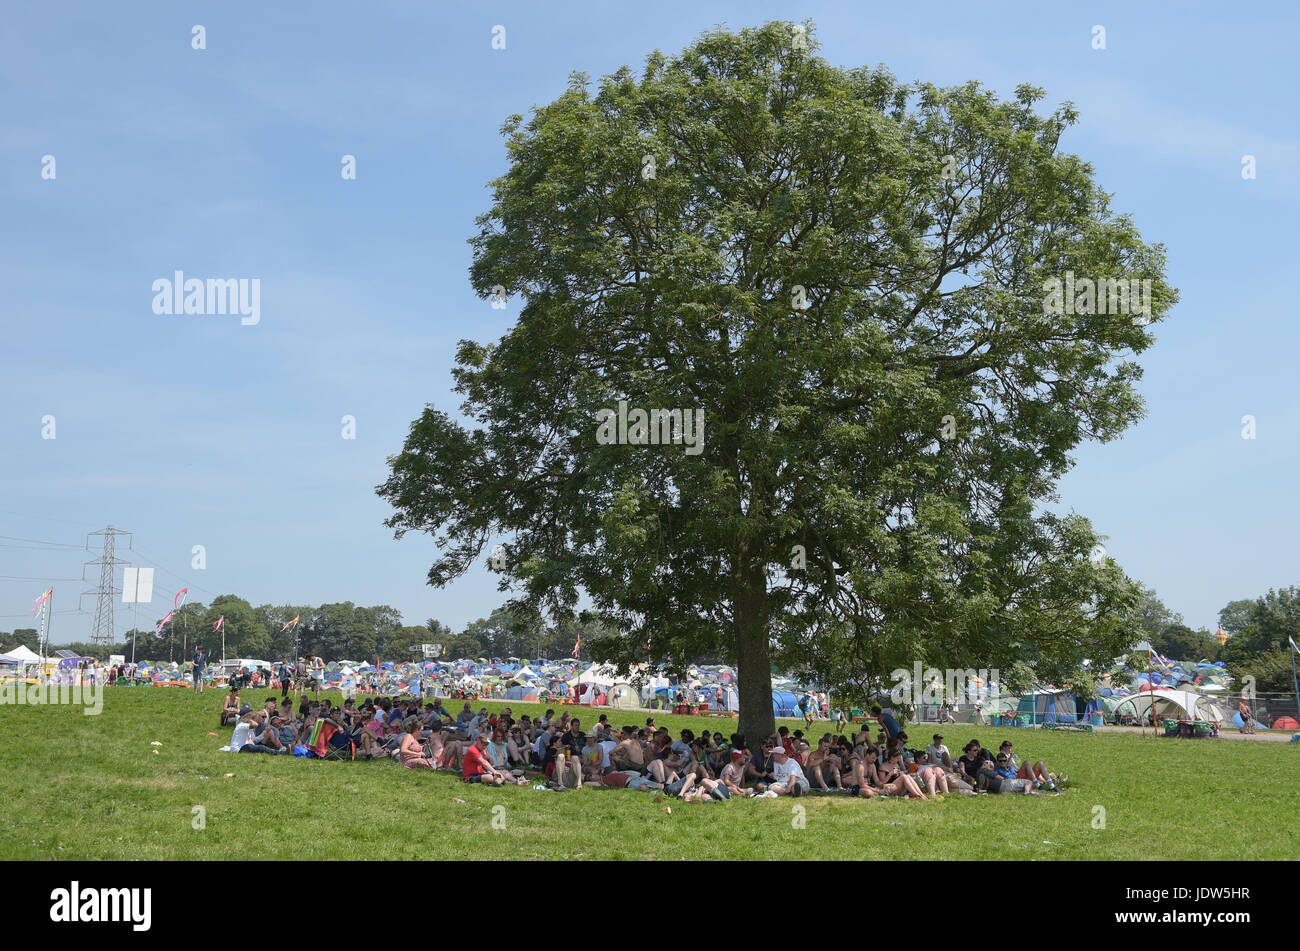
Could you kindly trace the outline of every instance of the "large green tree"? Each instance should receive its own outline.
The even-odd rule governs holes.
[[[1059,683],[1085,658],[1122,652],[1137,589],[1108,558],[1089,558],[1098,539],[1084,518],[1043,512],[1079,441],[1113,439],[1140,415],[1139,368],[1125,357],[1150,345],[1150,328],[1172,305],[1161,247],[1144,244],[1129,218],[1115,214],[1087,164],[1058,147],[1075,114],[1069,104],[1040,116],[1041,90],[1022,85],[1008,102],[973,83],[950,88],[902,84],[884,70],[835,68],[817,56],[811,29],[773,23],[739,32],[712,31],[675,57],[653,53],[639,76],[626,66],[594,85],[579,73],[556,101],[504,123],[509,162],[473,242],[472,284],[481,296],[521,296],[519,321],[495,344],[462,341],[454,374],[464,422],[430,405],[415,422],[379,493],[394,506],[390,528],[431,532],[441,548],[427,580],[443,586],[484,558],[519,602],[568,617],[584,602],[621,636],[599,640],[604,657],[625,665],[648,658],[676,664],[716,651],[738,663],[741,732],[754,737],[773,728],[769,675],[774,659],[844,690],[917,660],[961,668],[1024,662]],[[1149,315],[1094,313],[1085,296],[1055,314],[1047,291],[1071,277],[1151,280]],[[626,399],[630,408],[699,411],[704,425],[681,441],[654,445],[639,428],[612,444],[600,435],[598,413]]]

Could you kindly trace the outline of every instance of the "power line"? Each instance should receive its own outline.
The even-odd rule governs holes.
[[[214,598],[221,596],[203,587],[172,571],[156,561],[150,558],[139,550],[132,548],[133,553],[162,571],[183,582],[185,586],[204,592]]]
[[[87,545],[74,545],[67,543],[55,542],[14,536],[0,535],[0,539],[24,542],[31,542],[39,544],[74,549],[83,550],[87,550]]]

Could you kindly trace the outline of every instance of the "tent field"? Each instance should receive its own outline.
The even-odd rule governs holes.
[[[861,800],[830,796],[707,804],[656,801],[652,794],[600,788],[558,793],[524,787],[493,789],[463,784],[453,774],[410,771],[382,762],[333,762],[217,752],[231,732],[216,726],[223,693],[109,688],[100,715],[86,716],[80,706],[6,706],[1,710],[0,791],[7,817],[0,825],[0,859],[768,859],[1294,859],[1300,856],[1300,826],[1295,822],[1293,778],[1300,763],[1300,744],[1203,741],[991,727],[948,726],[945,743],[955,752],[972,736],[991,748],[1009,737],[1019,752],[1069,773],[1071,790],[1061,797],[987,796],[938,802]],[[656,715],[674,734],[684,726],[731,732],[734,719]],[[489,701],[490,708],[541,713],[541,706]],[[614,723],[643,723],[646,713],[610,711]],[[912,746],[933,730],[912,726]],[[259,704],[264,692],[249,691],[248,699]],[[570,708],[589,722],[592,710]],[[834,728],[823,721],[814,734]]]

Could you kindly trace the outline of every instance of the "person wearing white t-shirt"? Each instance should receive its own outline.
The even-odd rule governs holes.
[[[810,784],[798,762],[786,754],[783,746],[776,744],[772,748],[773,772],[773,781],[763,795],[769,798],[782,795],[800,796],[809,792]]]
[[[943,743],[943,735],[936,733],[932,739],[932,743],[925,749],[928,765],[939,766],[948,771],[954,771],[949,750]]]
[[[613,768],[610,759],[610,752],[619,745],[614,739],[603,739],[597,745],[602,751],[602,760],[601,767],[603,771],[609,771]],[[603,735],[608,736],[608,734]]]
[[[241,719],[235,726],[230,744],[224,751],[237,752],[251,742],[250,735],[253,725],[253,715],[249,714]]]

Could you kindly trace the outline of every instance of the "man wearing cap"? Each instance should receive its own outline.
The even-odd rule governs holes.
[[[732,749],[729,763],[723,767],[720,773],[719,780],[733,796],[747,797],[751,792],[743,788],[745,766],[749,754],[741,749]]]
[[[772,797],[783,795],[800,796],[809,792],[810,785],[798,762],[787,754],[783,746],[777,744],[772,747],[773,771],[774,780],[763,796]]]

